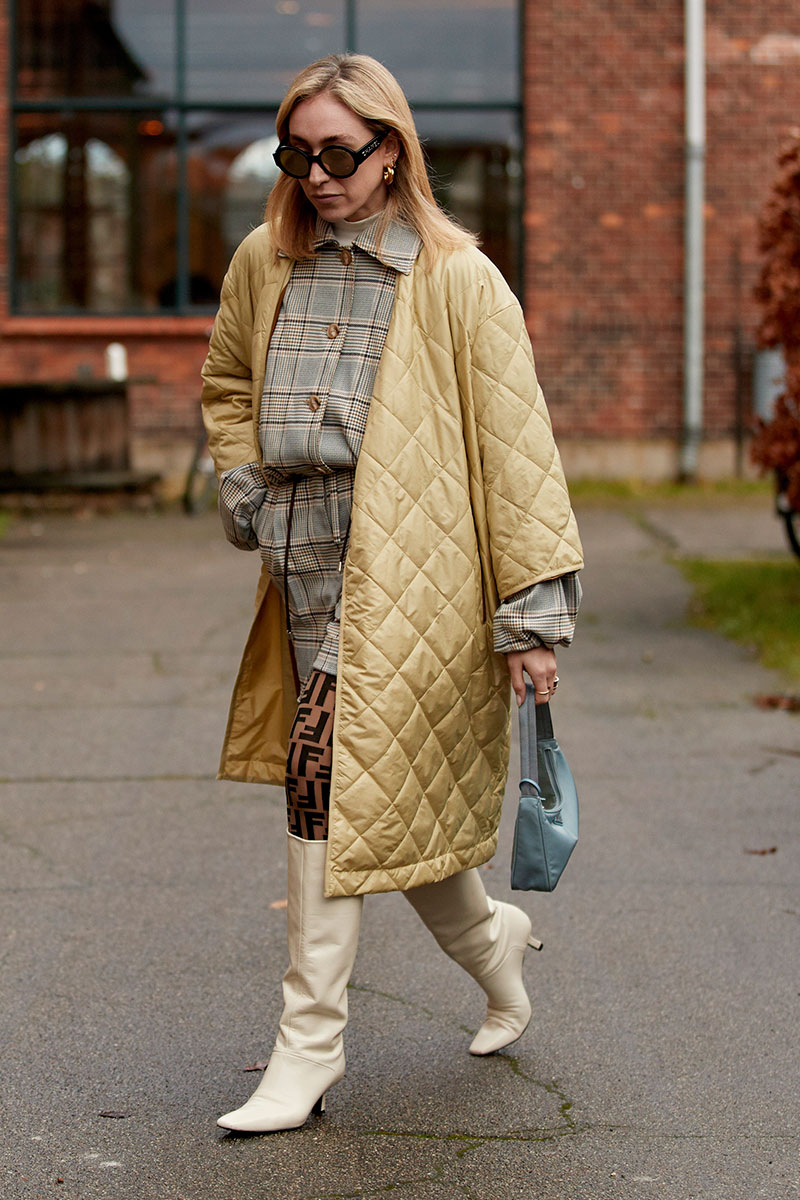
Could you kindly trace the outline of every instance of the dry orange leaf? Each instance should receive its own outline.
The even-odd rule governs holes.
[[[754,696],[754,704],[758,707],[766,709],[776,709],[794,712],[800,711],[800,695],[786,694],[767,694]]]

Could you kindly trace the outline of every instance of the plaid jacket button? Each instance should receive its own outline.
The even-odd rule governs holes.
[[[330,339],[334,339],[339,335],[340,331],[339,326],[335,323],[331,323],[327,329],[327,337]]]
[[[313,393],[307,400],[307,404],[309,408],[312,412],[316,412],[319,408],[321,403],[319,396]]]
[[[353,258],[351,251],[349,249],[343,248],[340,254],[341,262],[347,266],[351,265]]]

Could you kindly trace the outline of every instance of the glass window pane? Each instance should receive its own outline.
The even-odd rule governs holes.
[[[17,0],[17,95],[25,100],[61,97],[171,96],[175,83],[175,0],[110,0],[105,5],[91,0]]]
[[[428,110],[415,114],[416,124],[426,152],[437,200],[465,226],[480,236],[482,249],[500,269],[512,288],[519,292],[521,282],[520,237],[522,172],[518,120],[515,112],[479,111],[459,112]]]
[[[162,291],[175,279],[176,209],[175,141],[163,113],[73,113],[68,119],[60,114],[26,114],[18,118],[15,162],[16,276],[18,308],[30,312],[152,310],[163,304]]]
[[[245,101],[250,103],[279,104],[291,81],[301,68],[326,55],[343,50],[345,39],[345,0],[235,0],[222,4],[217,0],[187,0],[187,96],[192,101]]]
[[[356,27],[359,51],[380,59],[398,78],[411,102],[519,102],[519,14],[517,0],[441,0],[433,5],[427,0],[362,0],[357,7]]]
[[[217,303],[222,280],[233,252],[244,237],[262,221],[266,198],[279,173],[271,156],[279,143],[274,131],[275,113],[260,115],[203,112],[189,114],[190,264],[190,298],[195,305],[213,305]]]

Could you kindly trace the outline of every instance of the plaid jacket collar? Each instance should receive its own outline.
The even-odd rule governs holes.
[[[357,237],[353,244],[376,259],[384,265],[406,275],[410,273],[422,247],[422,242],[417,233],[407,226],[392,220],[379,246],[375,234],[376,225],[370,226]],[[331,224],[318,217],[315,231],[314,248],[315,252],[328,243],[336,244],[334,231]]]

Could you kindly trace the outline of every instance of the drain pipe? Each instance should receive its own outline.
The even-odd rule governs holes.
[[[704,333],[704,223],[706,132],[705,89],[705,0],[685,0],[685,217],[684,240],[684,333],[683,422],[681,442],[680,479],[690,481],[697,477],[699,452],[703,431]]]

